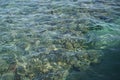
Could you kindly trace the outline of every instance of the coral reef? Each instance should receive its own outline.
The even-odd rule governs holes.
[[[111,13],[105,5],[104,8],[103,8],[96,6],[96,0],[85,1],[83,0],[66,0],[68,1],[60,0],[21,0],[23,1],[17,0],[5,0],[7,2],[3,2],[4,0],[0,0],[0,56],[0,80],[66,80],[67,76],[69,75],[70,71],[75,69],[79,71],[86,70],[93,64],[95,64],[99,63],[101,59],[100,59],[102,55],[103,55],[102,50],[109,46],[109,47],[112,46],[120,41],[119,36],[119,25],[115,25],[109,22],[114,19],[108,19],[111,17]],[[112,27],[116,27],[117,29],[113,31]],[[119,18],[115,23],[119,24]],[[118,14],[113,16],[118,17]],[[91,1],[93,1],[92,5]],[[111,35],[109,34],[113,34],[113,36]]]

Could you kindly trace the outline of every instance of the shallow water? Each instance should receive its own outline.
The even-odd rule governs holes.
[[[0,0],[0,80],[120,80],[119,73],[120,75],[120,60],[119,56],[120,56],[120,0]]]

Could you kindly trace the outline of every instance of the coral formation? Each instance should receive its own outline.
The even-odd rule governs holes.
[[[101,59],[100,59],[103,54],[102,53],[102,49],[104,49],[109,46],[111,46],[120,42],[115,40],[114,36],[107,34],[108,32],[112,34],[114,32],[111,30],[107,28],[109,27],[111,28],[115,26],[114,25],[109,23],[109,26],[108,24],[101,21],[101,19],[105,21],[105,22],[109,22],[108,18],[112,15],[104,9],[96,8],[97,9],[92,9],[92,5],[96,6],[95,3],[90,4],[90,2],[88,1],[80,0],[67,0],[64,4],[64,0],[21,0],[23,1],[17,0],[12,1],[8,0],[5,4],[3,1],[0,1],[0,37],[0,80],[66,80],[67,76],[69,75],[70,71],[75,69],[79,71],[83,70],[87,70],[92,64],[99,63]],[[118,36],[119,36],[117,32],[113,35]],[[115,25],[118,29],[117,30],[119,29],[119,26]],[[106,14],[109,17],[105,17]],[[118,21],[119,23],[119,18]]]

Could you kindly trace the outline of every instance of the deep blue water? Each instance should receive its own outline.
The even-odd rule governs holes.
[[[120,80],[120,0],[0,0],[0,80]]]

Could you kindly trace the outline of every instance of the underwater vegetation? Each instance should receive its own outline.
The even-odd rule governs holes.
[[[17,0],[1,0],[0,3],[0,80],[68,80],[71,73],[73,71],[83,72],[89,70],[91,66],[96,65],[101,63],[104,55],[104,50],[113,48],[114,50],[113,46],[120,45],[120,36],[119,38],[120,32],[120,22],[119,13],[115,11],[119,9],[114,5],[119,5],[113,0],[109,2],[101,0],[102,1],[92,0],[65,0],[67,1],[62,0],[56,1],[58,0],[21,0],[23,1]],[[76,78],[73,80],[80,80]]]

